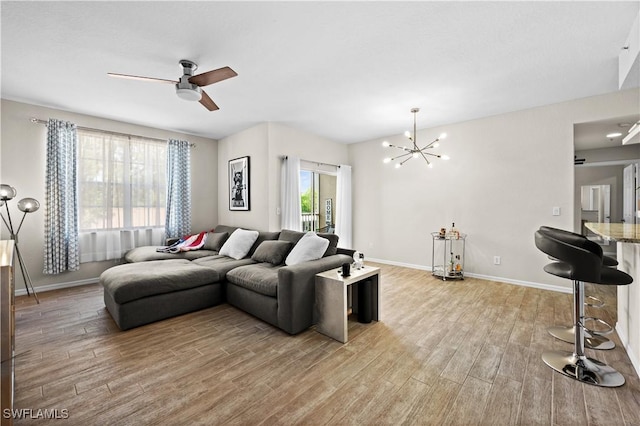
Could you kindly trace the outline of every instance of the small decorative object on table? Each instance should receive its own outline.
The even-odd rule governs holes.
[[[354,262],[354,268],[358,270],[362,269],[364,266],[364,254],[358,251],[356,251],[353,256]]]

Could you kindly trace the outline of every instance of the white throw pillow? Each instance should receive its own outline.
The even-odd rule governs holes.
[[[285,260],[286,265],[290,266],[312,260],[320,259],[325,252],[329,244],[329,240],[318,236],[314,232],[309,231],[298,241]]]
[[[219,255],[224,255],[238,260],[244,258],[246,256],[257,239],[259,235],[258,231],[253,231],[240,229],[236,229],[228,238],[219,251]]]

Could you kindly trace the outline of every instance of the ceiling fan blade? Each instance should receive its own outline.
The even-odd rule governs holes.
[[[154,82],[177,84],[178,82],[179,81],[156,78],[139,76],[130,75],[115,73],[106,73],[110,76],[113,77],[129,79],[145,81]]]
[[[207,92],[201,91],[202,96],[199,102],[204,106],[210,111],[214,111],[219,109],[219,108],[214,102],[206,93]]]
[[[230,78],[237,76],[237,73],[229,67],[225,67],[210,71],[190,77],[189,80],[190,83],[195,84],[200,87],[209,85]]]

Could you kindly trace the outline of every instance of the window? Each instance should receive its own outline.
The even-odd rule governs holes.
[[[336,176],[331,174],[312,170],[300,170],[300,189],[302,220],[303,231],[309,231],[333,233],[335,229],[335,211],[336,189]]]
[[[78,162],[78,188],[80,232],[107,230],[165,227],[166,206],[166,143],[134,136],[121,136],[98,131],[78,130],[79,149]]]

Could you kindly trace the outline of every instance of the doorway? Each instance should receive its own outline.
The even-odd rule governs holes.
[[[629,221],[634,213],[629,213],[634,205],[638,205],[635,181],[632,182],[628,171],[625,179],[625,167],[640,163],[640,144],[622,145],[622,140],[628,129],[640,119],[640,113],[630,116],[618,117],[600,121],[574,124],[574,153],[576,160],[574,168],[574,231],[589,236],[583,227],[585,210],[595,211],[587,221],[595,221],[603,223],[617,223]],[[591,294],[606,301],[607,307],[611,306],[612,314],[617,316],[617,289],[613,286],[592,286]],[[602,244],[604,254],[617,258],[616,244],[612,242],[607,245]],[[606,137],[619,132],[620,136]],[[611,324],[615,324],[616,318],[611,318]]]
[[[335,215],[337,184],[337,178],[335,174],[313,170],[300,169],[300,190],[303,231],[311,231],[325,233],[335,233]]]

